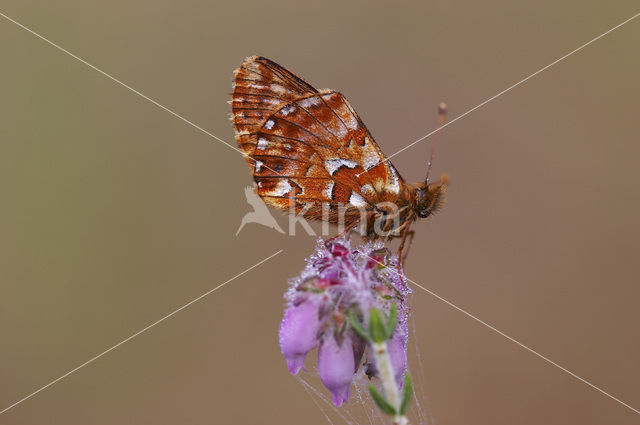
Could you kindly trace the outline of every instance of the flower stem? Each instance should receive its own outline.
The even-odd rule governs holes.
[[[399,425],[408,425],[408,420],[405,415],[398,413],[400,412],[401,400],[400,390],[397,384],[386,341],[382,342],[372,342],[372,346],[379,375],[385,395],[390,404],[392,405],[397,413],[394,418],[394,424]]]

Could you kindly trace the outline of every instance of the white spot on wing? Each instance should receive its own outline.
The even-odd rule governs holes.
[[[359,194],[355,192],[352,192],[350,197],[349,199],[349,203],[357,207],[360,207],[368,205],[367,204],[366,200]]]
[[[323,191],[323,196],[324,194],[327,198],[332,199],[332,194],[335,183],[336,182],[333,181],[329,182]]]
[[[280,112],[283,116],[286,116],[295,110],[295,107],[292,105],[288,105],[281,109]]]
[[[248,87],[253,89],[260,90],[269,90],[269,87],[261,84],[257,84],[253,82],[248,83]]]
[[[349,110],[349,113],[347,121],[345,123],[348,128],[352,130],[357,130],[358,128],[358,123],[357,121],[351,112]]]
[[[377,153],[373,152],[366,152],[364,160],[365,170],[369,170],[374,167],[380,163],[380,159]]]
[[[361,192],[367,195],[372,195],[376,192],[375,191],[372,185],[367,183],[361,187]]]
[[[347,133],[347,129],[343,126],[341,122],[340,121],[340,125],[336,127],[334,127],[335,131],[337,131],[337,135],[339,138],[343,138],[346,137]]]
[[[365,144],[363,148],[364,152],[364,167],[366,171],[374,167],[380,163],[380,159],[379,155],[377,151],[371,142],[369,137],[365,136]]]
[[[347,159],[337,158],[339,159],[333,159],[325,161],[325,166],[330,175],[332,175],[341,167],[346,167],[352,169],[359,165],[355,161]]]
[[[389,163],[389,169],[391,173],[391,179],[392,177],[391,185],[392,186],[388,187],[390,192],[397,194],[399,193],[400,189],[399,178],[394,166]]]
[[[271,90],[275,93],[281,95],[285,93],[285,88],[280,85],[276,84],[272,84],[270,87]]]
[[[265,150],[267,148],[268,144],[267,140],[264,138],[259,138],[258,140],[257,149],[261,150]]]
[[[270,194],[273,196],[283,196],[291,191],[292,187],[287,179],[280,179],[279,181]]]
[[[259,173],[260,172],[263,165],[264,165],[262,161],[256,161],[255,164],[255,172]]]
[[[320,104],[320,99],[316,96],[312,97],[303,99],[298,102],[303,108],[309,108],[312,106],[316,106]]]
[[[270,119],[270,120],[267,121],[264,126],[267,130],[271,130],[272,129],[274,125],[274,121]]]

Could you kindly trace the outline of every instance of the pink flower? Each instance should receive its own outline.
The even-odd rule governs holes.
[[[327,332],[318,351],[318,373],[322,382],[331,393],[332,402],[338,407],[348,400],[350,393],[350,385],[356,370],[354,358],[354,350],[351,338],[348,333],[345,332],[342,342],[338,343],[332,332]]]
[[[406,352],[407,336],[406,326],[406,322],[404,326],[397,326],[391,338],[388,343],[388,350],[396,381],[399,388],[403,387],[402,386],[407,364],[407,354]]]
[[[317,335],[321,325],[319,318],[319,311],[318,307],[320,303],[318,296],[312,296],[297,305],[293,305],[287,309],[279,330],[279,341],[282,352],[286,360],[289,371],[293,374],[297,374],[300,369],[304,367],[304,361],[306,356],[309,351],[316,347],[318,343]]]
[[[397,307],[397,327],[389,342],[389,354],[396,380],[401,383],[406,368],[407,314],[406,298],[411,292],[402,273],[397,271],[397,258],[391,255],[381,242],[367,244],[357,249],[352,249],[348,240],[340,239],[326,242],[319,241],[314,255],[307,259],[307,264],[300,276],[291,280],[286,296],[288,304],[279,332],[279,343],[290,372],[295,375],[304,365],[305,357],[312,348],[318,347],[318,372],[323,383],[331,393],[333,403],[338,407],[348,400],[350,393],[350,384],[366,356],[365,363],[373,364],[373,360],[367,352],[369,345],[362,335],[353,330],[350,317],[360,317],[363,323],[368,323],[369,313],[373,308],[388,316],[392,304]]]

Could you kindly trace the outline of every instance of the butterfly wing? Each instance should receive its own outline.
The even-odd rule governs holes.
[[[255,148],[255,134],[267,116],[284,104],[297,98],[317,92],[315,88],[274,62],[264,57],[252,56],[244,60],[241,66],[235,73],[231,103],[232,107],[232,118],[236,131],[236,138],[239,148],[246,154],[251,154]],[[255,163],[247,157],[247,161],[250,166]]]
[[[262,118],[257,117],[249,124],[235,122],[239,134],[238,143],[253,160],[249,162],[257,185],[257,192],[267,204],[286,210],[293,206],[310,218],[323,218],[321,211],[323,204],[330,206],[328,220],[336,222],[338,206],[354,207],[372,210],[378,202],[396,198],[405,188],[403,179],[390,162],[384,160],[383,153],[348,101],[340,93],[329,90],[317,91],[283,68],[277,66],[278,73],[263,74],[253,73],[265,93],[278,97],[279,104],[271,103],[271,109],[262,108]],[[236,80],[236,90],[241,87],[238,97],[243,98],[248,90]],[[277,76],[277,80],[272,82],[271,75]],[[232,103],[236,104],[236,91]],[[274,92],[273,83],[278,87]]]

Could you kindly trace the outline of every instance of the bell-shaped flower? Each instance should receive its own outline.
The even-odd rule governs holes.
[[[338,342],[332,332],[326,332],[318,351],[318,373],[321,380],[324,385],[331,393],[332,402],[338,407],[348,400],[350,393],[350,385],[356,370],[354,358],[353,343],[349,334],[345,332],[341,342]]]
[[[303,300],[297,305],[293,304],[287,309],[279,330],[279,343],[283,354],[286,360],[289,371],[293,374],[297,374],[300,369],[304,367],[304,363],[307,353],[317,346],[318,342],[318,334],[321,324],[319,307],[321,303],[320,297],[312,293],[310,296]]]
[[[403,383],[404,375],[407,365],[407,355],[406,351],[407,337],[407,333],[403,326],[398,326],[395,330],[392,337],[387,344],[388,350],[396,381],[399,388],[401,388]]]
[[[397,328],[388,343],[389,355],[397,380],[401,382],[406,366],[407,317],[408,311],[406,300],[410,292],[403,274],[397,269],[398,261],[381,242],[368,243],[354,250],[347,239],[339,238],[327,242],[319,241],[314,255],[307,259],[307,265],[299,276],[291,280],[285,297],[288,303],[279,331],[279,342],[290,372],[295,375],[303,367],[307,352],[318,346],[318,372],[323,383],[330,391],[333,403],[338,407],[348,400],[350,393],[350,385],[364,358],[369,366],[373,366],[373,360],[367,352],[368,342],[353,330],[347,317],[354,312],[359,313],[366,324],[369,311],[374,308],[387,315],[392,305],[397,307]],[[376,375],[375,367],[367,367],[365,373]]]

